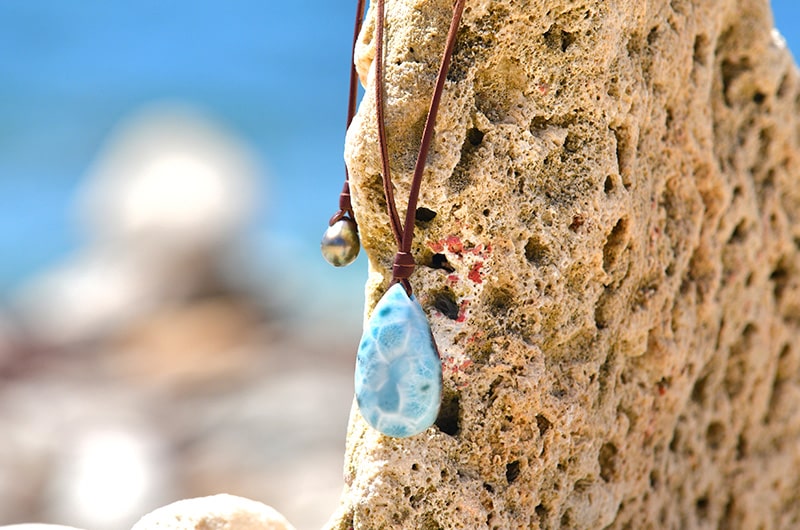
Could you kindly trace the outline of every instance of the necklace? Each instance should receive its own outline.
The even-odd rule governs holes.
[[[416,265],[411,250],[414,234],[414,218],[423,175],[448,68],[453,51],[465,0],[456,0],[446,43],[429,108],[411,183],[404,225],[400,221],[395,202],[390,170],[384,118],[383,55],[385,0],[377,0],[375,67],[375,102],[383,184],[390,224],[397,248],[393,264],[390,286],[373,310],[365,328],[358,350],[355,373],[355,395],[361,414],[372,427],[388,436],[406,437],[421,433],[435,422],[440,407],[442,388],[442,371],[440,357],[426,316],[413,294],[409,279]],[[331,223],[329,230],[342,220],[352,219],[354,230],[357,229],[351,209]],[[340,201],[340,213],[344,210]]]
[[[345,164],[345,179],[339,199],[339,210],[331,217],[328,228],[324,233],[321,243],[321,252],[324,258],[333,266],[340,267],[348,265],[354,261],[359,253],[360,245],[357,226],[351,203],[348,170]],[[358,78],[354,62],[351,59],[351,66],[349,80],[348,106],[346,130],[350,125],[356,112]],[[365,0],[358,0],[355,18],[351,57],[353,57],[361,27]]]

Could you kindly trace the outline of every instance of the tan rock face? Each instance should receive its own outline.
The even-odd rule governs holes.
[[[408,440],[379,436],[354,412],[348,437],[345,493],[330,528],[791,528],[800,526],[800,259],[800,80],[787,50],[774,32],[767,0],[468,1],[443,100],[420,202],[414,253],[420,265],[412,280],[442,352],[445,392],[443,410],[435,428]],[[387,134],[401,217],[449,18],[451,0],[387,0]],[[386,288],[394,250],[380,180],[372,88],[374,12],[371,8],[356,59],[368,91],[348,136],[347,153],[362,241],[372,263],[367,298],[371,308]]]

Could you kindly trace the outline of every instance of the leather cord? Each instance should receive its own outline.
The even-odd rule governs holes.
[[[346,129],[348,129],[356,113],[357,103],[358,81],[358,77],[354,61],[355,50],[359,34],[361,30],[365,4],[365,0],[358,0],[356,11],[352,44],[351,65],[349,81],[348,106]],[[329,221],[329,225],[331,226],[343,218],[348,218],[355,222],[355,218],[351,202],[351,197],[349,183],[349,172],[345,164],[345,179],[339,199],[339,210],[333,215]]]
[[[466,0],[455,0],[451,23],[446,40],[446,45],[440,65],[433,94],[428,111],[410,188],[405,220],[405,225],[401,223],[396,207],[389,165],[389,158],[386,137],[384,111],[384,79],[383,56],[385,13],[385,0],[378,0],[376,22],[375,91],[376,113],[381,162],[383,186],[391,228],[398,247],[394,260],[392,272],[392,284],[401,282],[410,297],[413,292],[408,279],[414,271],[415,263],[411,251],[414,233],[414,224],[417,204],[428,154],[432,140],[438,110],[456,40],[458,29]]]

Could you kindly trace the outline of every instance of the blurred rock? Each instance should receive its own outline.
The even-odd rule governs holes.
[[[145,516],[131,530],[194,530],[202,528],[223,528],[227,530],[293,530],[291,524],[278,512],[269,506],[256,501],[225,494],[179,501],[159,509]]]
[[[66,372],[50,376],[43,375],[20,381],[8,381],[0,387],[0,499],[0,522],[36,519],[51,522],[62,522],[87,528],[120,529],[128,528],[145,511],[158,504],[166,496],[175,494],[169,441],[156,431],[156,425],[147,415],[148,396],[132,387],[108,382],[76,378]]]
[[[201,385],[206,392],[210,385],[218,386],[237,384],[252,374],[254,365],[261,362],[265,343],[274,340],[274,331],[263,323],[264,316],[246,299],[230,295],[200,299],[188,304],[160,307],[128,326],[109,340],[109,347],[116,352],[108,370],[116,375],[151,385],[171,387],[176,390],[188,390]]]
[[[100,339],[167,302],[185,299],[226,288],[225,264],[241,241],[244,228],[253,211],[255,194],[260,172],[249,150],[231,135],[197,113],[182,107],[161,105],[146,109],[121,125],[90,172],[78,200],[78,213],[87,236],[87,246],[67,263],[37,281],[22,293],[21,310],[30,327],[47,343],[63,345]]]
[[[163,498],[170,481],[171,471],[163,440],[145,427],[131,424],[94,422],[77,429],[60,442],[62,447],[51,467],[45,492],[46,506],[44,512],[50,520],[74,522],[88,528],[125,528],[143,512]]]
[[[0,530],[81,530],[72,526],[63,526],[55,524],[43,524],[31,523],[29,524],[13,524],[9,526],[0,526]]]
[[[150,110],[118,133],[95,168],[79,202],[87,235],[87,248],[25,289],[18,307],[19,318],[0,320],[0,346],[8,335],[14,348],[9,358],[0,351],[0,524],[28,520],[65,523],[92,529],[126,530],[146,512],[173,499],[204,496],[222,491],[269,500],[305,529],[320,526],[336,504],[341,488],[341,465],[347,415],[352,401],[352,348],[358,335],[348,340],[341,326],[294,327],[286,325],[285,305],[301,306],[316,295],[297,268],[291,277],[264,271],[244,234],[257,173],[244,150],[193,113],[171,111],[164,117]],[[278,286],[288,293],[282,299],[275,294]]]
[[[124,242],[171,255],[222,245],[240,232],[253,210],[253,198],[259,170],[249,150],[232,135],[194,110],[176,105],[154,105],[140,112],[120,125],[91,171],[80,199],[79,210],[90,238],[97,242]]]

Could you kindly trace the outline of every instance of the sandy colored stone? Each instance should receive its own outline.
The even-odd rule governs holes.
[[[19,524],[4,526],[0,526],[0,530],[79,530],[78,528],[58,525],[30,523],[27,524]]]
[[[182,500],[158,509],[145,516],[131,530],[294,530],[287,520],[276,510],[262,503],[244,498],[225,494]]]
[[[559,0],[513,1],[468,0],[442,103],[419,206],[436,213],[432,220],[418,222],[413,252],[420,265],[411,280],[441,349],[444,372],[444,407],[435,428],[401,441],[378,435],[354,411],[348,432],[344,497],[328,528],[637,528],[799,528],[800,519],[800,221],[800,80],[790,55],[773,26],[767,0]],[[391,164],[402,217],[420,136],[451,11],[452,0],[387,0],[386,114]],[[368,88],[348,137],[346,152],[362,240],[371,263],[366,298],[369,310],[386,289],[394,250],[381,187],[373,100],[374,10],[371,6],[355,59]]]

